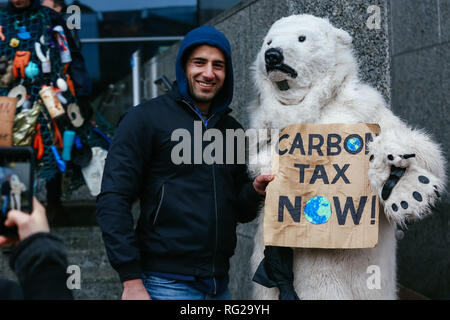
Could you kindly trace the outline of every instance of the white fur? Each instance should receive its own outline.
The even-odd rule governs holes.
[[[396,241],[395,236],[396,224],[404,225],[406,219],[420,218],[429,213],[436,199],[435,188],[442,192],[446,180],[445,159],[439,146],[423,131],[411,129],[388,109],[382,96],[372,87],[361,82],[358,73],[358,66],[352,50],[351,37],[348,33],[332,26],[327,20],[309,15],[297,15],[279,19],[270,29],[253,67],[254,79],[258,93],[258,100],[249,107],[250,128],[280,129],[295,123],[379,123],[382,132],[369,146],[370,153],[374,155],[374,160],[370,163],[369,176],[371,184],[380,197],[386,215],[380,214],[379,241],[374,249],[294,249],[294,286],[301,299],[395,299],[397,295],[396,270]],[[285,73],[276,71],[266,74],[264,54],[268,48],[281,48],[284,56],[284,63],[296,70],[299,76],[293,79]],[[390,173],[391,165],[408,168],[386,203],[381,198],[381,191]],[[261,213],[252,259],[252,275],[263,258],[263,213]],[[373,264],[380,267],[381,289],[368,289],[367,282],[370,275],[366,269]],[[269,289],[254,283],[253,299],[278,299],[278,289]],[[266,159],[267,163],[249,164],[250,173],[255,176],[270,167],[270,159]],[[287,80],[290,87],[289,91],[280,91],[274,82]],[[412,198],[413,191],[418,191],[424,198],[420,203]],[[429,184],[420,183],[418,178],[421,174],[431,179]],[[405,211],[400,205],[401,201],[408,201],[409,207]],[[414,153],[417,157],[404,159],[399,156]],[[400,208],[396,213],[392,209],[393,202]],[[306,36],[306,41],[298,42],[299,35]],[[388,160],[387,155],[394,155],[394,160]]]

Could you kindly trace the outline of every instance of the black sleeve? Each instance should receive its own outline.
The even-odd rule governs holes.
[[[0,279],[0,300],[22,300],[24,299],[22,290],[20,286],[16,282],[6,279]]]
[[[265,197],[257,193],[253,186],[253,182],[248,173],[247,165],[245,164],[238,164],[235,173],[235,185],[238,195],[238,207],[237,218],[238,222],[243,223],[249,222],[256,218]],[[246,141],[244,150],[238,150],[240,144],[235,140],[233,145],[235,146],[234,154],[236,163],[238,160],[237,155],[241,154],[246,152],[248,142]],[[230,127],[234,127],[235,130],[239,129],[244,130],[241,124],[236,121],[235,119],[230,117],[233,121]]]
[[[151,144],[150,134],[151,130],[150,126],[144,126],[145,120],[140,105],[132,109],[121,121],[115,134],[106,161],[102,181],[101,192],[97,198],[97,220],[101,229],[108,257],[113,268],[117,271],[122,282],[128,280],[141,278],[140,255],[137,238],[134,229],[133,217],[131,211],[132,202],[138,197],[140,192],[145,163],[150,156]]]
[[[49,233],[37,233],[23,240],[14,250],[10,259],[10,265],[12,269],[16,274],[22,288],[24,299],[31,300],[69,300],[73,299],[72,293],[67,286],[67,259],[62,241],[57,237]]]
[[[237,186],[239,191],[238,200],[239,204],[238,221],[242,223],[249,222],[256,218],[258,211],[262,204],[265,197],[257,193],[253,186],[253,182],[249,177],[246,165],[240,165],[239,170],[237,182]]]

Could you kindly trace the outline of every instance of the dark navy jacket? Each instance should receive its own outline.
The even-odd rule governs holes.
[[[203,133],[212,128],[220,131],[225,141],[227,129],[242,129],[241,125],[229,115],[233,84],[230,49],[227,39],[211,27],[203,27],[187,35],[182,43],[177,61],[177,84],[171,92],[151,100],[131,109],[119,124],[107,157],[102,184],[102,190],[97,200],[97,217],[111,264],[117,270],[122,281],[140,278],[143,271],[189,275],[200,277],[222,277],[228,274],[229,258],[233,255],[236,244],[236,227],[238,222],[248,222],[255,218],[261,198],[254,189],[245,164],[225,164],[227,153],[225,142],[223,153],[224,164],[207,164],[203,161],[199,164],[194,164],[194,139],[199,138],[194,135],[194,127]],[[206,43],[219,47],[226,54],[226,79],[222,91],[212,103],[212,113],[204,120],[187,93],[187,83],[182,65],[185,53],[193,44]],[[180,139],[170,139],[176,129],[182,129],[191,136],[191,164],[174,164],[171,157],[172,149],[180,143]],[[139,198],[141,213],[135,230],[131,211],[132,201]],[[202,151],[211,143],[207,141],[199,143]],[[235,144],[234,154],[236,159],[238,151]]]

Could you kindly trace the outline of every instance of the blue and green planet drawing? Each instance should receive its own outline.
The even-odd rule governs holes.
[[[359,139],[355,137],[351,137],[347,142],[347,148],[350,150],[355,152],[361,148],[361,143],[360,139]]]
[[[304,211],[306,219],[311,223],[316,224],[324,224],[330,219],[331,215],[331,205],[330,201],[326,198],[322,196],[317,196],[308,200],[305,206]]]

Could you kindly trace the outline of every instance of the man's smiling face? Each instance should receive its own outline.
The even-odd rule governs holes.
[[[193,50],[186,61],[186,66],[185,70],[189,88],[189,92],[194,102],[201,109],[209,108],[211,102],[218,93],[224,84],[226,72],[225,58],[224,55],[220,49],[207,45],[200,45]]]

